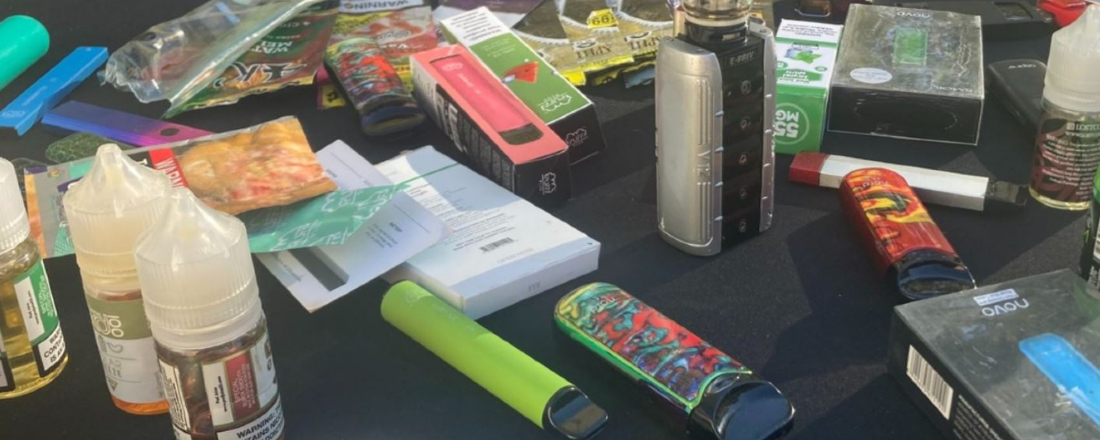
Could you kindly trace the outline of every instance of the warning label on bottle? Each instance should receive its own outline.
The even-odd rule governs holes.
[[[274,405],[262,416],[254,421],[236,429],[232,429],[218,433],[218,440],[275,440],[281,437],[284,429],[284,422],[283,411],[281,405],[281,401],[277,399]]]
[[[66,348],[53,300],[52,293],[43,264],[40,260],[36,265],[21,276],[15,279],[14,286],[27,335],[32,347],[40,376],[45,376],[53,371],[64,358],[66,353]]]

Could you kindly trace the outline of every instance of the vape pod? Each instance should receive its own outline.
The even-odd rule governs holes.
[[[677,37],[662,39],[657,57],[656,90],[656,124],[658,226],[662,237],[675,247],[690,254],[705,256],[717,254],[721,249],[768,229],[772,222],[774,179],[774,147],[772,129],[775,111],[775,54],[772,34],[764,25],[748,20],[751,0],[686,0],[676,12]]]
[[[713,440],[766,440],[779,438],[791,428],[795,411],[783,394],[772,384],[760,378],[735,360],[667,317],[614,285],[603,283],[593,283],[580,288],[563,297],[556,306],[554,318],[559,328],[571,338],[590,350],[664,402],[668,403],[676,423],[685,425],[690,438]]]
[[[590,401],[584,393],[561,377],[415,283],[404,281],[393,285],[383,298],[381,309],[383,318],[541,428],[558,433],[571,440],[580,440],[590,438],[599,432],[607,421],[607,412]]]
[[[910,300],[918,300],[975,288],[976,284],[971,273],[934,221],[917,195],[899,173],[883,168],[864,168],[849,173],[843,178],[839,188],[841,209],[867,251],[873,255],[875,267],[887,280],[887,286]]]

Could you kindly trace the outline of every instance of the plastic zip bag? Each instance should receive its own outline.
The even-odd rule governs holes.
[[[101,81],[132,92],[141,103],[167,100],[172,104],[165,116],[177,114],[178,108],[212,83],[237,59],[273,30],[305,9],[322,0],[212,0],[179,18],[154,26],[113,53],[101,75]]]

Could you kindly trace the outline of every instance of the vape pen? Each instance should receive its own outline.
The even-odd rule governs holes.
[[[844,177],[855,170],[866,168],[885,168],[900,174],[923,201],[939,205],[978,211],[1000,211],[1019,210],[1025,206],[1028,198],[1027,186],[994,180],[984,177],[967,175],[937,170],[878,162],[849,157],[811,152],[803,152],[796,155],[791,166],[789,176],[791,182],[830,188],[839,188]]]
[[[590,401],[586,395],[570,383],[416,284],[407,280],[394,285],[383,298],[381,309],[383,318],[511,407],[541,428],[561,434],[570,440],[592,438],[607,422],[607,412]]]
[[[432,61],[431,63],[477,111],[503,139],[513,145],[520,145],[541,138],[542,132],[506,100],[501,98],[498,92],[491,87],[480,71],[467,65],[467,60],[460,56],[453,56]]]
[[[975,288],[976,284],[970,272],[931,217],[922,203],[901,175],[890,170],[881,168],[867,168],[854,171],[845,176],[840,186],[839,195],[842,210],[869,252],[873,255],[876,267],[888,280],[889,285],[909,300],[917,300]]]
[[[556,323],[562,331],[609,363],[615,368],[670,405],[677,423],[685,425],[691,439],[752,440],[778,439],[792,427],[794,409],[782,393],[772,384],[760,378],[729,356],[662,314],[614,285],[603,283],[594,283],[582,287],[563,297],[556,306],[554,317]]]
[[[709,1],[705,0],[686,0],[676,12],[677,38],[666,38],[661,41],[657,59],[656,92],[656,125],[658,226],[663,239],[684,252],[703,256],[717,254],[721,249],[769,228],[772,220],[774,173],[774,148],[772,129],[775,110],[775,57],[771,32],[761,24],[749,20],[750,0]]]

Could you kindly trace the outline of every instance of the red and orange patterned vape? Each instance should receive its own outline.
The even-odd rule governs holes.
[[[844,177],[839,191],[842,210],[871,254],[878,270],[886,273],[887,282],[908,299],[916,300],[951,293],[976,287],[973,277],[956,252],[930,216],[925,207],[901,175],[890,170],[879,168],[866,168],[851,172]]]

